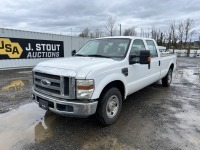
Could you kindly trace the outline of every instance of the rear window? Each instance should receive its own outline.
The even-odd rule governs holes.
[[[158,57],[158,55],[157,51],[156,46],[153,40],[146,40],[147,45],[150,51],[151,57]]]

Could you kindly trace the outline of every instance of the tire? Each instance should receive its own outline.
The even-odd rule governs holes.
[[[101,124],[105,126],[113,124],[116,121],[119,116],[121,110],[122,104],[122,97],[121,93],[118,88],[114,87],[113,87],[109,89],[100,97],[98,106],[96,114],[97,119]]]
[[[163,79],[162,77],[162,85],[165,87],[169,87],[172,81],[172,74],[173,72],[171,68],[170,68],[167,74]]]

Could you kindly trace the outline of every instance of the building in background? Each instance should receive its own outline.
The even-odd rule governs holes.
[[[75,49],[76,50],[80,49],[85,43],[89,41],[89,38],[73,37],[64,35],[52,34],[36,32],[17,30],[0,28],[0,69],[23,68],[28,67],[32,67],[39,63],[39,62],[50,59],[54,59],[63,57],[67,57],[71,56],[71,51]]]

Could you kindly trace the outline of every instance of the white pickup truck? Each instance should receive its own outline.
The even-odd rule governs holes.
[[[160,54],[155,41],[149,38],[135,37],[125,37],[122,36],[118,37],[110,37],[94,39],[85,44],[79,51],[72,51],[72,57],[50,60],[38,64],[33,70],[33,99],[44,109],[52,111],[58,114],[67,116],[86,117],[95,114],[102,125],[109,125],[115,122],[119,116],[122,106],[122,102],[131,94],[161,79],[163,86],[168,87],[172,80],[172,74],[176,67],[176,56],[168,54]]]

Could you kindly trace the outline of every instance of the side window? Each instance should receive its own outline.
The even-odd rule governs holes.
[[[146,40],[147,45],[150,51],[151,57],[158,57],[157,50],[155,44],[152,40]]]
[[[146,50],[143,40],[137,39],[136,38],[133,42],[131,49],[131,53],[130,51],[131,55],[139,55],[140,50]]]

